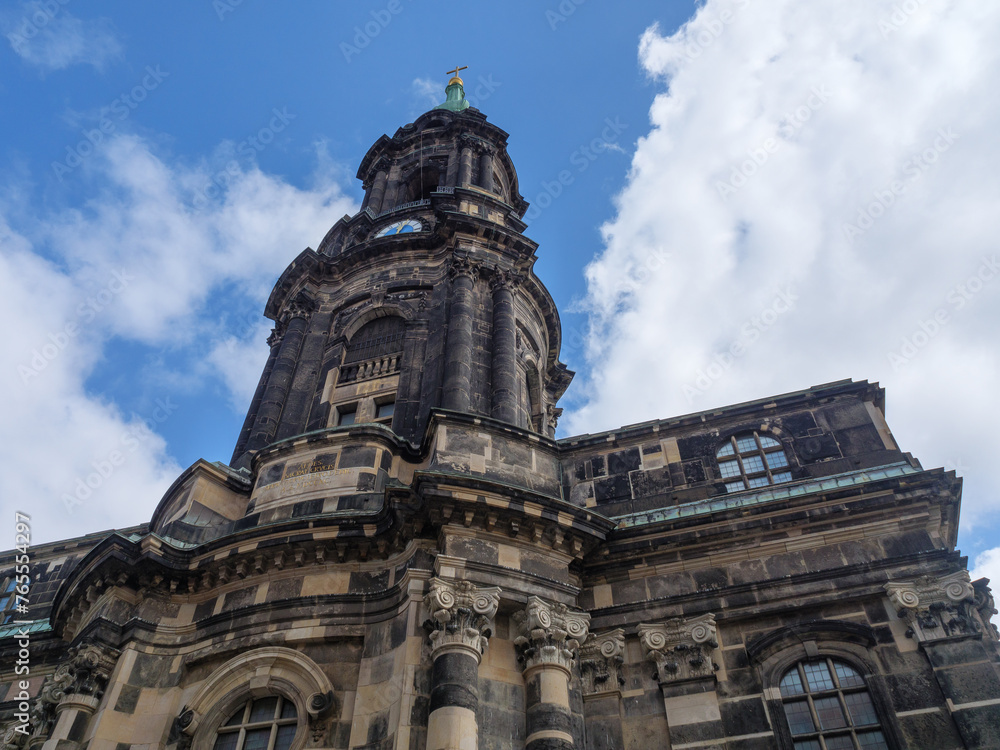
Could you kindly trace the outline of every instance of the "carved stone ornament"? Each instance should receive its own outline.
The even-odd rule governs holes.
[[[516,291],[517,287],[525,280],[523,275],[511,269],[494,268],[490,277],[489,283],[491,291],[502,289],[512,292]]]
[[[580,647],[579,654],[582,692],[585,697],[618,692],[626,682],[621,675],[621,667],[624,662],[625,636],[623,629],[619,628],[598,634],[591,634],[587,641]]]
[[[559,603],[549,603],[535,596],[530,596],[525,609],[515,614],[513,618],[518,634],[513,643],[519,650],[526,671],[539,666],[556,666],[571,673],[577,651],[588,636],[590,617],[587,613],[570,610],[566,605]]]
[[[287,322],[297,317],[308,321],[315,309],[315,302],[309,296],[304,293],[299,293],[287,306],[282,316],[282,321]]]
[[[61,704],[76,701],[81,696],[86,696],[95,704],[102,697],[120,653],[117,649],[90,643],[82,643],[69,649],[69,657],[44,683],[31,711],[32,738],[47,738],[53,727]]]
[[[0,742],[0,750],[21,750],[25,745],[29,736],[24,731],[18,731],[22,725],[16,721],[9,724],[4,728]]]
[[[974,605],[979,614],[981,622],[986,626],[985,629],[989,634],[993,640],[1000,640],[1000,632],[996,626],[992,624],[991,618],[998,613],[992,593],[989,586],[989,579],[982,578],[972,583],[975,593]]]
[[[638,627],[639,636],[647,658],[656,665],[657,679],[662,683],[690,679],[712,677],[718,668],[713,661],[713,655],[718,646],[714,614],[710,613],[690,618],[675,618],[652,624],[640,623]]]
[[[460,277],[466,277],[475,281],[479,276],[482,270],[482,265],[466,256],[456,256],[453,257],[449,266],[449,277],[454,280]]]
[[[496,587],[478,587],[468,581],[447,581],[432,577],[427,602],[433,617],[425,624],[431,631],[429,636],[434,657],[446,651],[470,651],[477,659],[484,653],[493,630],[493,620],[499,604],[500,589]]]
[[[549,431],[549,436],[554,436],[557,428],[558,421],[563,412],[563,408],[557,407],[553,404],[548,404],[546,407],[546,425]]]
[[[280,344],[285,334],[285,326],[278,322],[275,327],[271,331],[266,341],[269,347],[273,347]]]
[[[908,581],[886,583],[885,589],[891,602],[897,613],[909,625],[905,635],[920,642],[932,641],[955,637],[981,634],[981,626],[972,615],[972,605],[975,600],[975,591],[970,581],[968,572],[963,570],[941,577],[926,575]]]

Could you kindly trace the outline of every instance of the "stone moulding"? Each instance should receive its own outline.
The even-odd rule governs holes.
[[[434,658],[447,651],[462,651],[473,654],[478,661],[486,649],[494,626],[493,621],[498,608],[501,590],[497,587],[478,587],[471,582],[462,580],[448,581],[436,577],[431,579],[427,600],[432,619],[426,623],[431,631],[429,637]]]
[[[577,651],[588,636],[590,615],[584,612],[570,610],[566,605],[559,603],[549,603],[535,596],[529,596],[526,608],[512,616],[518,633],[513,643],[519,650],[526,672],[540,666],[555,666],[571,674]]]
[[[613,630],[600,633],[593,633],[581,647],[579,653],[582,692],[585,699],[616,694],[620,696],[622,686],[626,683],[621,675],[621,667],[624,663],[625,633],[621,627]]]
[[[660,684],[690,679],[713,677],[718,667],[712,659],[717,648],[715,616],[711,612],[697,617],[687,618],[674,618],[658,623],[639,623],[638,630],[640,640],[648,660],[655,664]]]
[[[890,602],[899,617],[907,623],[906,636],[922,643],[972,636],[982,636],[982,627],[971,612],[976,594],[967,571],[962,570],[945,576],[927,575],[904,581],[886,583],[884,587]]]

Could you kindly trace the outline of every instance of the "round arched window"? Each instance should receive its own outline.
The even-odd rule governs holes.
[[[827,658],[798,663],[784,674],[779,687],[785,715],[795,750],[889,750],[873,702],[860,673],[851,666],[841,661]]]
[[[727,492],[735,492],[763,487],[792,480],[788,461],[780,442],[772,437],[753,432],[731,436],[716,454],[721,478],[725,479]]]
[[[295,706],[292,701],[280,696],[267,696],[252,699],[240,706],[218,730],[213,750],[288,750],[293,742],[297,727],[297,714]]]

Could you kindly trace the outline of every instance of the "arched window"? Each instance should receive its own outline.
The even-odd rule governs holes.
[[[218,730],[213,750],[289,750],[294,739],[297,727],[297,712],[293,702],[278,696],[268,696],[249,700],[237,709]]]
[[[402,318],[395,316],[377,318],[365,324],[355,334],[348,345],[344,363],[351,364],[401,352],[403,348],[404,322]]]
[[[721,476],[726,482],[726,492],[736,492],[791,481],[792,477],[787,458],[779,441],[766,435],[760,435],[755,431],[732,436],[718,451],[716,455]]]
[[[845,662],[830,658],[799,662],[785,673],[780,682],[780,692],[782,705],[795,750],[889,750],[873,703],[861,674]]]

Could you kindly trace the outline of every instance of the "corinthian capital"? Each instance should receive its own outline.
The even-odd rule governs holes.
[[[625,638],[623,629],[619,628],[598,634],[591,634],[587,641],[580,647],[579,656],[581,671],[582,693],[587,696],[619,691],[624,682],[619,670],[624,662]]]
[[[453,256],[449,268],[449,277],[453,279],[461,277],[466,277],[475,281],[479,276],[482,270],[481,264],[473,260],[466,256]]]
[[[712,661],[712,653],[718,646],[714,614],[709,613],[697,617],[689,618],[674,618],[658,623],[639,623],[638,630],[640,641],[646,653],[646,658],[655,664],[660,682],[712,676],[716,667]]]
[[[304,293],[299,293],[292,301],[288,303],[282,316],[282,320],[286,323],[296,317],[301,318],[308,321],[315,309],[315,302]]]
[[[493,629],[493,619],[498,608],[500,591],[499,587],[478,587],[467,581],[447,581],[432,577],[427,601],[432,614],[430,639],[434,658],[447,651],[465,651],[473,654],[478,660],[486,648]]]
[[[495,268],[492,272],[489,282],[491,291],[495,291],[501,289],[513,292],[522,282],[525,276],[511,269]]]
[[[553,665],[571,672],[577,651],[588,636],[590,614],[571,610],[562,603],[549,603],[537,597],[531,596],[524,610],[515,614],[514,619],[518,634],[513,643],[519,648],[527,670],[542,665]]]
[[[972,605],[975,599],[975,591],[967,571],[962,570],[942,577],[927,575],[905,581],[885,583],[886,594],[897,613],[908,625],[907,635],[921,642],[980,633],[982,628],[972,615]]]

